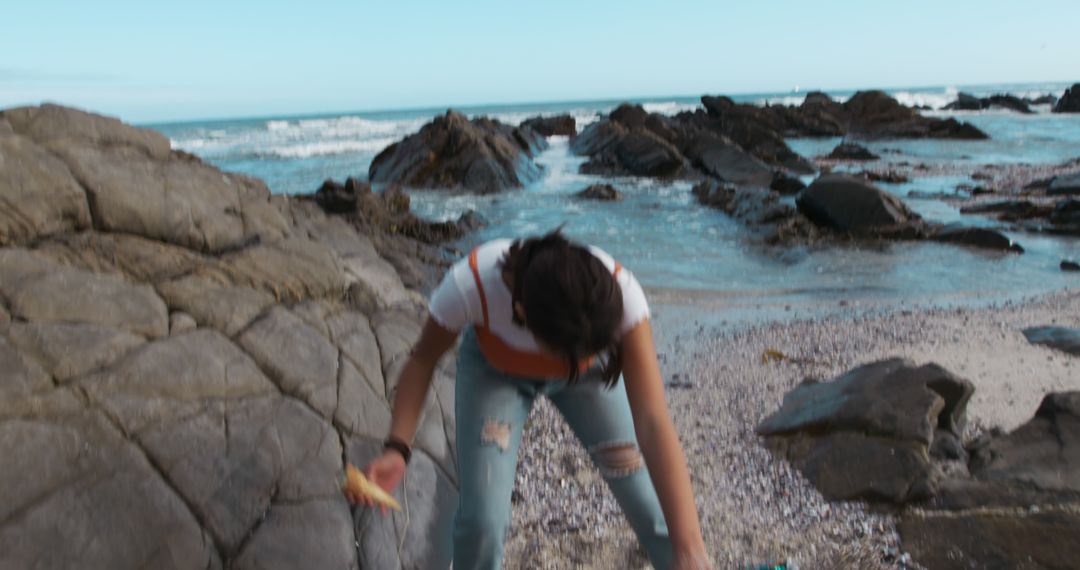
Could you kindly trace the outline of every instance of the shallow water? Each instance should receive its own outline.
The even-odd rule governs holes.
[[[993,254],[933,243],[875,243],[817,248],[767,248],[750,243],[742,226],[721,213],[698,205],[687,182],[660,182],[646,179],[587,176],[576,172],[583,159],[570,154],[566,137],[553,137],[550,148],[536,158],[545,170],[544,177],[525,188],[488,197],[442,191],[412,191],[414,208],[421,216],[451,220],[469,208],[478,211],[490,225],[451,246],[461,252],[490,237],[536,234],[563,224],[569,236],[605,248],[636,274],[656,301],[718,308],[755,319],[808,307],[887,305],[926,303],[980,303],[1042,293],[1077,285],[1076,275],[1059,271],[1060,260],[1080,256],[1080,244],[1074,239],[1028,234],[1009,234],[1028,250],[1022,255]],[[418,129],[440,110],[417,110],[154,125],[172,139],[174,147],[188,150],[221,167],[264,178],[275,193],[312,192],[325,178],[365,177],[370,162],[381,149]],[[1080,156],[1080,115],[1051,115],[1045,107],[1032,116],[1000,111],[951,113],[931,110],[926,113],[971,122],[991,135],[990,141],[871,141],[863,143],[887,162],[963,165],[998,164],[1058,164]],[[951,173],[880,186],[901,196],[920,214],[933,221],[991,225],[986,218],[962,216],[956,207],[939,200],[906,197],[909,192],[952,192],[958,184],[973,182],[966,176]],[[615,106],[618,101],[524,105],[465,109],[469,115],[489,115],[513,124],[536,114],[572,113],[582,126]],[[621,203],[603,203],[578,199],[572,194],[598,181],[612,183],[627,196]],[[941,106],[956,96],[954,88],[892,91],[901,101]],[[1061,93],[1065,85],[1025,85],[963,89],[981,95],[1002,91],[1020,94]],[[697,97],[644,100],[647,110],[671,114],[698,107]],[[827,154],[839,141],[835,139],[801,139],[788,141],[794,150],[807,157]],[[769,94],[737,96],[736,100],[798,103],[802,95]],[[842,99],[851,93],[833,93]]]

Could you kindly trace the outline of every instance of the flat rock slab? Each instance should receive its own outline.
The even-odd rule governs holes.
[[[298,302],[310,298],[341,297],[348,287],[345,269],[339,256],[324,244],[305,238],[293,237],[270,243],[262,243],[222,257],[219,263],[202,271],[204,276],[221,278],[224,282],[270,292],[278,302]]]
[[[1075,355],[1080,356],[1080,330],[1057,326],[1024,328],[1023,333],[1029,342],[1033,344],[1039,344]]]
[[[60,265],[33,253],[22,250],[0,250],[0,272],[7,273],[0,280],[0,292],[8,301],[11,314],[28,321],[84,323],[116,328],[147,337],[161,337],[168,334],[168,314],[165,304],[150,286],[131,283],[116,276],[99,274]]]
[[[134,444],[126,441],[99,412],[84,411],[52,420],[16,419],[0,421],[0,450],[4,457],[4,468],[0,470],[0,559],[0,568],[222,568],[222,564],[212,539],[201,529],[193,514]]]
[[[57,381],[62,383],[74,378],[100,369],[112,363],[135,348],[144,344],[145,338],[114,328],[90,324],[46,323],[13,323],[7,331],[11,341],[27,354],[33,355]]]
[[[213,328],[231,337],[239,333],[268,308],[275,303],[274,295],[267,291],[254,289],[250,287],[224,284],[210,278],[196,273],[158,285],[158,290],[171,309],[182,311],[190,315],[201,326]]]
[[[18,136],[2,136],[0,140],[0,236],[0,246],[25,244],[44,236],[88,228],[91,224],[86,195],[64,163],[28,139]]]

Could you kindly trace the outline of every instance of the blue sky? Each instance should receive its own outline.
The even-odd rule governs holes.
[[[1080,1],[1046,0],[1029,9],[1004,1],[854,1],[654,2],[593,0],[516,2],[509,0],[460,3],[422,0],[285,2],[269,0],[245,1],[0,0],[0,107],[52,100],[137,121],[330,112],[477,104],[677,95],[789,91],[793,87],[830,89],[1080,80]]]

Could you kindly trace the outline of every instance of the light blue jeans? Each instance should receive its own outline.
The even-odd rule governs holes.
[[[516,462],[523,425],[537,396],[546,395],[560,412],[593,459],[655,567],[662,570],[671,568],[672,549],[665,520],[652,482],[638,451],[631,413],[623,382],[608,390],[594,369],[573,384],[563,381],[538,380],[505,374],[492,368],[480,351],[473,328],[464,332],[457,361],[456,392],[457,449],[460,491],[459,504],[454,523],[454,570],[494,570],[501,566],[505,536],[510,524],[512,490],[515,478]],[[621,450],[614,457],[609,453],[613,449]]]

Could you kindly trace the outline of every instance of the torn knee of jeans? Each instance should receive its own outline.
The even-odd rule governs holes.
[[[641,469],[644,465],[643,457],[635,443],[629,442],[614,442],[594,445],[589,450],[603,476],[607,478],[616,478],[629,476]]]
[[[511,429],[511,424],[508,422],[504,422],[491,418],[486,418],[482,428],[480,437],[482,444],[496,445],[502,451],[506,451],[509,446]]]

